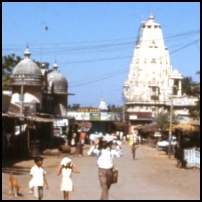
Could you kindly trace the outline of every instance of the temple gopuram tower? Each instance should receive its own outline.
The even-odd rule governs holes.
[[[173,94],[173,99],[177,99],[181,107],[184,107],[180,99],[182,98],[181,87],[181,82],[183,78],[180,73],[176,70],[172,71],[172,66],[169,55],[169,51],[164,42],[164,39],[161,27],[158,23],[156,23],[153,15],[150,15],[149,20],[141,23],[135,47],[133,56],[130,65],[128,77],[123,86],[123,94],[125,103],[126,113],[126,119],[129,121],[131,126],[141,124],[152,123],[156,116],[161,112],[167,112],[170,110],[171,102],[171,97]]]

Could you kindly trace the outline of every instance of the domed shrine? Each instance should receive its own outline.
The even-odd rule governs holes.
[[[27,46],[23,56],[25,56],[14,68],[11,74],[11,84],[13,91],[11,103],[12,103],[22,108],[22,101],[23,103],[23,107],[28,106],[32,106],[32,109],[33,113],[42,109],[42,95],[43,77],[40,69],[37,64],[30,59],[31,52],[30,54],[28,44]]]
[[[52,114],[57,115],[66,116],[67,112],[67,107],[66,109],[67,104],[68,88],[68,84],[67,80],[58,70],[58,66],[56,62],[55,62],[53,66],[53,70],[48,73],[47,74],[47,87],[45,93],[46,94],[45,99],[47,99],[43,102],[47,103],[44,106],[49,113],[54,113]]]

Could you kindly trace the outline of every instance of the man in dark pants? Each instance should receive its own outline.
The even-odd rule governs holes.
[[[179,167],[184,168],[186,168],[186,163],[187,163],[185,159],[184,158],[184,149],[182,147],[181,148],[179,144],[176,144],[175,149],[175,157],[177,160],[177,167],[181,166]]]

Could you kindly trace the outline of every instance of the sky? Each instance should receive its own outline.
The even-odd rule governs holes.
[[[164,42],[170,53],[170,59],[173,70],[177,70],[185,77],[192,77],[192,81],[199,82],[200,80],[199,76],[195,73],[200,70],[200,2],[165,2],[75,2],[2,2],[2,56],[9,55],[13,53],[23,58],[26,45],[29,44],[29,50],[31,53],[31,59],[40,62],[47,62],[50,64],[49,69],[52,69],[54,62],[57,61],[59,71],[68,80],[68,92],[76,94],[68,97],[68,105],[78,104],[82,107],[97,107],[101,98],[105,100],[107,105],[123,106],[123,101],[122,93],[124,83],[127,79],[130,63],[132,59],[136,40],[138,35],[138,31],[141,21],[147,21],[150,15],[153,14],[157,23],[161,25],[164,38]]]

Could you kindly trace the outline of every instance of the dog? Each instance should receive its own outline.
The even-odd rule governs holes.
[[[10,195],[14,195],[13,194],[17,197],[19,192],[20,186],[19,186],[17,178],[11,173],[9,179],[10,188],[9,193]]]

